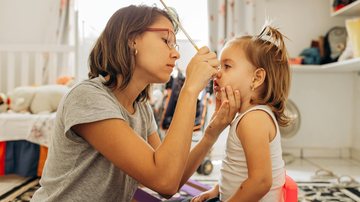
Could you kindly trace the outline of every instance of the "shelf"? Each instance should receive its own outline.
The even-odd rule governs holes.
[[[350,16],[360,16],[360,0],[357,0],[340,9],[336,11],[331,13],[332,18],[333,17]]]
[[[335,72],[339,73],[354,72],[360,72],[360,58],[353,58],[355,59],[344,60],[346,61],[337,62],[321,65],[291,65],[291,68],[293,72],[309,72],[307,73],[316,72]]]

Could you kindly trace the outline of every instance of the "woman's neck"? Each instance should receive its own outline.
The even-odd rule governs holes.
[[[136,99],[144,89],[147,86],[145,85],[141,85],[140,82],[135,82],[134,79],[131,79],[131,80],[125,89],[119,90],[118,86],[116,90],[113,91],[114,94],[118,101],[128,112],[133,113],[135,112],[134,105]],[[120,84],[121,82],[121,77],[118,77],[118,80]]]

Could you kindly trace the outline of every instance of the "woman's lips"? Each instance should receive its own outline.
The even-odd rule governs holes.
[[[172,68],[176,67],[175,66],[175,64],[168,64],[166,65]]]

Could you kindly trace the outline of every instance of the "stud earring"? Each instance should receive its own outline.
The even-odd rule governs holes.
[[[135,55],[139,54],[138,53],[138,50],[136,48],[134,54]]]

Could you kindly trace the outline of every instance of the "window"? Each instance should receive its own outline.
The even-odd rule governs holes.
[[[86,38],[90,37],[90,38],[98,36],[104,28],[108,20],[115,11],[120,8],[132,4],[137,5],[141,4],[150,5],[156,5],[157,7],[164,8],[159,0],[129,0],[125,1],[113,0],[106,0],[102,1],[92,0],[79,0],[78,4],[80,24],[81,37]],[[174,7],[178,13],[183,26],[191,37],[199,43],[199,46],[207,45],[208,41],[208,17],[207,0],[198,0],[194,1],[186,0],[181,1],[177,0],[165,0],[165,3],[170,7]],[[185,35],[180,30],[177,35],[177,39],[186,39]]]

